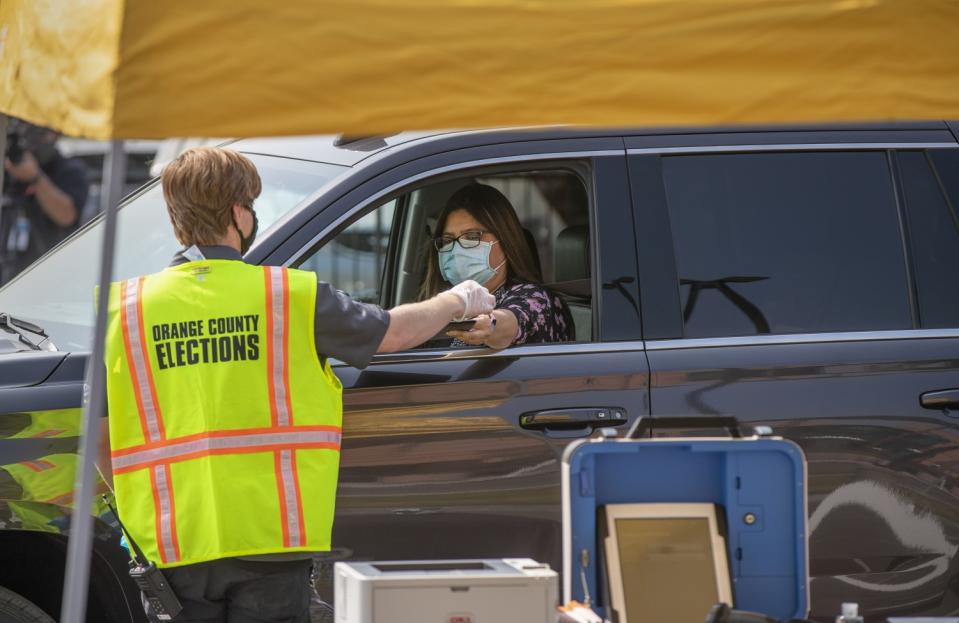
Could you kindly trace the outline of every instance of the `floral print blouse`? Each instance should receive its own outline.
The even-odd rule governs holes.
[[[575,341],[575,330],[570,311],[562,298],[542,286],[536,284],[509,280],[494,293],[497,309],[505,309],[514,313],[518,323],[518,331],[512,345],[531,343]],[[456,347],[464,347],[468,345],[459,340],[453,340],[451,346]]]
[[[509,280],[494,293],[496,301],[496,309],[504,309],[513,312],[518,322],[518,330],[513,345],[532,343],[575,341],[575,328],[569,308],[561,297],[542,286],[532,283]]]

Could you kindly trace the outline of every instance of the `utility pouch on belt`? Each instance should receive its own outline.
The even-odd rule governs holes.
[[[126,529],[114,508],[104,495],[104,500],[110,509],[134,552],[130,565],[129,574],[143,594],[150,607],[151,613],[158,621],[170,621],[182,611],[182,606],[165,577],[155,564],[147,559],[135,541]]]

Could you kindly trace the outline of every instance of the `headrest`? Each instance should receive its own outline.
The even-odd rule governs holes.
[[[563,282],[590,279],[589,229],[587,225],[574,225],[562,230],[558,236],[554,248],[554,266],[555,274],[554,278],[556,282]]]

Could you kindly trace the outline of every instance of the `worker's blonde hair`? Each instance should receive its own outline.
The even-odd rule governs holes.
[[[255,167],[249,159],[235,151],[218,148],[200,147],[188,150],[166,165],[161,175],[163,193],[176,238],[183,246],[215,244],[226,235],[232,223],[232,206],[236,204],[252,207],[254,201],[261,191],[261,180]]]

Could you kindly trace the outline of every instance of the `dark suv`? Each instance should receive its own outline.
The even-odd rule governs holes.
[[[357,298],[389,307],[416,298],[436,214],[453,191],[473,180],[496,186],[512,201],[538,255],[547,285],[567,300],[576,323],[575,342],[526,345],[498,351],[437,345],[377,357],[365,371],[334,363],[345,388],[344,447],[332,551],[323,560],[529,556],[561,569],[560,460],[565,444],[605,426],[624,430],[640,416],[653,418],[653,435],[671,433],[654,422],[659,415],[733,415],[747,425],[766,425],[802,446],[809,460],[810,563],[813,617],[832,620],[842,601],[858,601],[873,621],[891,613],[953,614],[959,611],[959,343],[959,125],[948,121],[889,125],[656,131],[551,129],[479,131],[350,138],[320,137],[239,141],[230,146],[249,155],[261,172],[265,190],[256,204],[262,232],[247,257],[250,262],[307,268]],[[82,385],[93,325],[93,292],[102,222],[94,221],[0,291],[0,311],[38,326],[7,327],[0,349],[0,391],[0,584],[57,616]],[[129,198],[120,212],[117,279],[161,270],[177,248],[155,182]],[[92,619],[118,621],[139,617],[114,530],[108,520],[99,522],[90,609]],[[775,561],[752,561],[755,573],[775,573]]]

